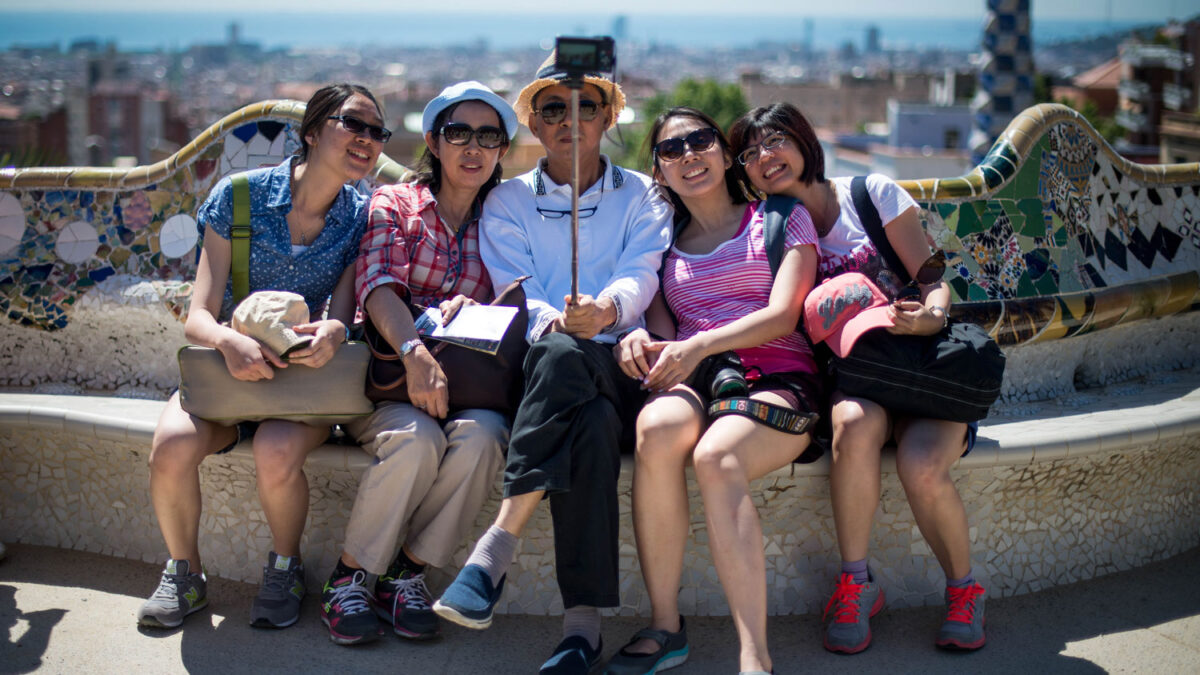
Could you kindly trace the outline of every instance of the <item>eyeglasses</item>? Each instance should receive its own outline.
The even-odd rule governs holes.
[[[554,101],[545,104],[536,112],[540,114],[544,123],[552,125],[560,123],[568,116],[569,108],[567,102]],[[591,121],[596,118],[603,104],[587,99],[580,99],[579,104],[579,120],[584,121]]]
[[[536,208],[537,213],[545,218],[554,219],[559,219],[570,216],[571,210],[552,209],[539,207]],[[598,203],[597,205],[588,207],[582,207],[578,209],[578,216],[580,220],[590,217],[596,213],[598,209]],[[600,199],[603,200],[604,188],[603,181],[600,182]]]
[[[939,250],[923,262],[916,275],[898,294],[898,299],[909,299],[919,297],[920,292],[917,286],[928,286],[939,283],[942,279],[946,266],[946,259],[944,251]]]
[[[473,137],[477,140],[479,146],[486,149],[494,149],[500,147],[508,142],[507,135],[502,129],[492,126],[482,126],[476,129],[464,123],[447,123],[438,131],[448,143],[460,146],[468,145]]]
[[[370,124],[356,117],[348,115],[330,115],[327,119],[340,121],[343,127],[349,132],[356,135],[361,135],[366,131],[372,140],[386,143],[392,135],[391,131],[382,126]]]
[[[695,153],[705,152],[713,146],[717,138],[717,130],[712,128],[701,128],[693,131],[682,138],[676,137],[664,139],[655,144],[653,149],[656,156],[661,160],[667,162],[673,162],[681,159],[689,148]]]
[[[744,167],[758,161],[761,155],[761,150],[772,150],[779,147],[785,143],[788,139],[786,135],[780,132],[773,132],[769,134],[758,143],[752,144],[738,155],[738,160]]]

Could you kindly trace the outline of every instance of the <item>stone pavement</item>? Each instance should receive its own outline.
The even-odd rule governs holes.
[[[341,647],[331,643],[319,618],[316,594],[309,594],[299,624],[283,631],[261,631],[246,625],[254,586],[220,579],[209,580],[210,608],[191,616],[181,629],[170,631],[139,630],[133,617],[143,598],[153,590],[160,570],[151,564],[79,552],[11,543],[0,568],[0,673],[89,671],[103,673],[384,671],[403,673],[533,673],[558,640],[559,618],[498,615],[492,628],[482,633],[445,625],[442,641],[415,645],[390,636],[369,646]],[[820,648],[818,616],[770,617],[770,640],[778,674],[817,670],[827,673],[996,673],[1029,672],[1082,673],[1117,672],[1200,673],[1200,549],[1126,572],[1021,596],[988,601],[989,645],[971,654],[943,653],[931,645],[942,614],[938,607],[884,611],[872,622],[876,641],[866,652],[853,656],[832,655]],[[689,617],[692,657],[686,665],[668,672],[686,675],[736,672],[736,645],[728,617]],[[612,654],[644,621],[636,618],[605,618],[605,654]]]

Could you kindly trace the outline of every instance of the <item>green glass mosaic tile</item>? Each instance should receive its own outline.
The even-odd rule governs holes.
[[[1037,295],[1037,291],[1035,285],[1031,279],[1030,279],[1028,271],[1023,272],[1017,280],[1017,295],[1020,297],[1028,297]]]
[[[1035,198],[1026,198],[1018,201],[1017,206],[1020,212],[1024,214],[1024,227],[1017,227],[1014,222],[1014,231],[1030,236],[1043,236],[1045,232],[1044,207],[1042,200]]]
[[[1033,283],[1038,295],[1054,295],[1058,293],[1058,285],[1053,275],[1049,274],[1045,274]]]
[[[976,285],[970,285],[967,297],[967,301],[981,301],[988,300],[987,292],[982,288]]]
[[[953,230],[958,237],[962,239],[970,235],[982,232],[986,230],[981,221],[976,206],[977,202],[968,202],[960,205],[957,216],[957,223],[953,226]],[[951,226],[949,218],[946,225]]]
[[[962,301],[968,297],[969,285],[966,280],[960,277],[950,279],[949,284],[956,297],[955,298],[956,301]]]

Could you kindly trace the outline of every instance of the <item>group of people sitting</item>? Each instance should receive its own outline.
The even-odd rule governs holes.
[[[323,88],[310,99],[299,131],[301,151],[278,166],[249,172],[251,216],[250,290],[288,290],[303,295],[314,321],[295,328],[313,341],[284,359],[231,327],[231,182],[223,178],[198,213],[203,242],[185,331],[190,342],[219,349],[234,377],[257,381],[290,364],[322,367],[347,338],[357,306],[402,357],[411,403],[385,402],[345,430],[377,459],[362,477],[339,561],[322,590],[321,613],[334,643],[375,641],[389,625],[399,636],[417,641],[438,636],[440,618],[475,629],[488,628],[523,530],[544,498],[552,515],[557,577],[564,607],[563,638],[541,668],[541,673],[587,673],[602,661],[600,608],[618,606],[618,478],[622,448],[635,451],[632,510],[640,565],[653,610],[648,625],[608,659],[606,673],[653,673],[684,663],[690,648],[677,601],[689,528],[686,466],[692,466],[704,505],[710,552],[729,603],[743,673],[774,672],[767,642],[767,589],[761,526],[750,482],[796,460],[815,441],[812,427],[799,434],[742,414],[709,415],[714,390],[695,376],[711,358],[734,351],[745,370],[749,398],[786,414],[819,415],[831,423],[831,493],[842,569],[825,612],[824,647],[835,652],[858,653],[872,641],[869,620],[885,603],[867,565],[872,522],[879,504],[881,451],[895,445],[897,470],[919,528],[946,573],[947,614],[935,644],[954,650],[983,646],[984,589],[973,579],[966,513],[948,470],[975,439],[969,424],[896,415],[878,404],[831,390],[800,320],[806,297],[822,280],[847,271],[863,272],[893,299],[901,286],[868,238],[850,195],[850,178],[826,178],[823,152],[811,125],[786,102],[750,110],[725,133],[705,112],[683,106],[665,111],[650,126],[651,176],[616,166],[599,149],[626,102],[620,86],[599,74],[584,77],[576,125],[570,113],[571,90],[551,57],[511,105],[482,84],[467,81],[448,87],[424,108],[425,149],[415,182],[379,187],[369,199],[349,186],[369,174],[390,135],[379,102],[363,87],[341,84]],[[201,505],[198,465],[251,436],[258,491],[273,542],[250,616],[252,625],[279,628],[296,623],[306,586],[299,546],[310,500],[303,465],[307,454],[328,438],[329,428],[278,420],[226,428],[187,414],[175,394],[159,420],[150,457],[152,501],[170,556],[158,587],[137,614],[141,625],[173,628],[208,602],[198,539]],[[418,336],[411,307],[485,303],[510,282],[526,275],[529,321],[524,393],[512,419],[493,410],[450,410],[446,375]],[[914,200],[890,179],[872,174],[866,185],[892,245],[912,277],[931,252]],[[933,334],[945,327],[950,288],[939,280],[890,308],[894,334]],[[435,601],[425,581],[426,569],[448,565],[503,469],[503,498],[496,520],[480,537],[456,578]],[[545,157],[529,172],[502,183],[500,164],[522,123],[545,147]],[[783,225],[783,253],[777,266],[767,259],[765,194],[799,198]],[[578,143],[578,295],[571,293],[572,143]]]

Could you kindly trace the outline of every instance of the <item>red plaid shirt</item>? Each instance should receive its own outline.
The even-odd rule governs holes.
[[[462,293],[482,303],[490,301],[493,296],[492,284],[479,254],[478,208],[471,219],[456,233],[450,230],[438,214],[436,199],[427,186],[410,183],[379,187],[370,200],[368,223],[356,264],[356,298],[362,308],[370,291],[384,284],[396,284],[398,288],[407,290],[414,304],[428,306]]]

